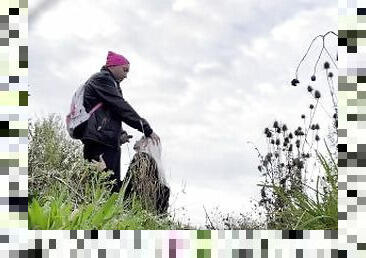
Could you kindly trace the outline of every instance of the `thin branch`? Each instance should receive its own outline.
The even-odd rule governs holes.
[[[332,117],[325,108],[321,101],[319,101],[320,106],[329,118],[333,118]]]
[[[337,105],[335,101],[334,94],[334,89],[332,89],[332,86],[329,81],[328,71],[326,71],[327,82],[331,97],[333,105],[333,106],[335,109]]]
[[[322,55],[324,48],[324,43],[323,41],[323,46],[321,50],[317,60],[314,67],[314,71],[313,73],[315,76],[316,72],[316,69],[319,61]]]
[[[324,48],[327,54],[331,60],[334,65],[336,69],[338,69],[337,65],[333,58],[325,46]]]
[[[328,32],[324,34],[324,38],[325,37],[330,34],[332,34],[338,38],[338,34],[336,34],[336,33],[332,31],[328,31]]]
[[[213,224],[203,204],[203,208],[205,212],[206,216],[206,217],[208,220],[210,224],[211,228],[209,229],[214,230],[216,229]]]
[[[298,65],[296,71],[296,78],[298,78],[298,69],[299,71],[300,66],[305,59],[311,48],[313,44],[317,39],[318,38],[323,36],[321,35],[319,35],[315,37],[312,41],[305,54]]]
[[[263,157],[258,148],[253,142],[249,141],[247,141],[248,144],[252,144],[253,145],[255,150],[257,151],[258,155],[258,156],[263,162]]]
[[[315,114],[315,112],[317,108],[319,101],[319,99],[318,99],[314,108],[314,110],[310,118],[309,127],[305,129],[305,138],[306,140],[309,131],[311,127],[311,124]],[[302,153],[304,148],[305,143],[306,142],[304,142],[301,149],[302,149]]]
[[[327,31],[324,35],[319,35],[314,38],[313,39],[310,44],[305,54],[300,61],[296,69],[295,76],[295,78],[298,78],[298,71],[301,65],[307,56],[314,43],[318,38],[322,38],[322,48],[315,65],[314,68],[314,75],[316,72],[316,68],[320,58],[323,52],[324,49],[331,59],[331,60],[335,66],[336,67],[337,67],[336,63],[327,49],[325,45],[325,39],[328,35],[332,35],[338,37],[338,36],[335,32],[331,31]]]

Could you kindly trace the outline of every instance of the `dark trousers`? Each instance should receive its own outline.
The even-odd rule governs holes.
[[[84,158],[91,162],[93,160],[100,161],[100,156],[101,154],[106,166],[106,170],[111,170],[115,173],[110,177],[110,180],[116,179],[116,182],[113,187],[111,191],[118,193],[121,187],[122,187],[122,183],[120,179],[120,166],[121,152],[120,148],[116,149],[107,146],[94,142],[84,142],[84,148],[83,150],[84,154]]]

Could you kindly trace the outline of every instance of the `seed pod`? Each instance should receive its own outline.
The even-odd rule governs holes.
[[[276,120],[273,125],[274,128],[278,128],[278,122]]]
[[[292,80],[291,83],[292,86],[297,86],[298,83],[300,83],[298,79],[296,78]]]
[[[289,139],[293,139],[293,134],[291,133],[289,133],[289,137],[288,135]]]
[[[312,86],[309,85],[307,88],[308,92],[312,92],[313,90]]]
[[[276,130],[277,133],[281,133],[281,128],[278,127]]]
[[[324,66],[325,69],[329,69],[330,67],[330,66],[329,62],[325,62],[324,65]]]
[[[270,138],[272,135],[272,133],[270,132],[267,133],[267,138]]]
[[[275,140],[273,139],[271,139],[271,144],[275,144]]]
[[[311,130],[315,130],[315,124],[312,124],[311,126]]]
[[[299,131],[303,130],[302,129],[300,126],[296,129]]]
[[[293,149],[293,145],[291,144],[290,144],[289,149],[290,153]]]
[[[316,142],[317,141],[321,140],[320,139],[320,138],[317,134],[315,137]]]
[[[289,143],[289,138],[287,137],[285,137],[284,141],[285,143]]]
[[[258,166],[258,169],[261,173],[262,169],[262,166]]]
[[[314,97],[317,99],[319,99],[321,96],[320,92],[317,90],[315,90]]]
[[[296,140],[296,147],[299,148],[300,146],[300,140]]]
[[[280,140],[278,139],[276,139],[276,144],[277,146],[280,145]]]
[[[316,76],[314,75],[311,76],[311,81],[315,81],[316,80]]]
[[[282,126],[282,130],[285,132],[288,130],[287,126],[285,124]]]
[[[329,72],[328,77],[331,78],[333,77],[333,73],[331,72]]]
[[[269,129],[270,128],[265,128],[264,133],[264,134],[268,134],[270,132]]]
[[[321,129],[320,128],[319,124],[315,124],[315,129],[317,130]]]
[[[302,114],[301,117],[303,119],[305,119],[306,115],[305,117],[305,114]]]
[[[334,113],[333,118],[335,119],[339,118],[338,117],[337,113]]]

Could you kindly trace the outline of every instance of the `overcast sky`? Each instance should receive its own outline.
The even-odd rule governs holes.
[[[250,210],[249,199],[259,199],[258,183],[259,179],[257,154],[252,147],[245,142],[250,141],[264,149],[263,128],[272,124],[274,120],[285,121],[291,126],[297,126],[300,121],[299,115],[306,110],[310,100],[304,89],[311,75],[308,69],[314,61],[306,62],[300,73],[301,88],[289,86],[297,65],[313,37],[330,30],[337,31],[337,3],[330,0],[278,0],[274,1],[254,0],[226,0],[127,1],[61,0],[49,5],[51,1],[35,0],[30,2],[30,32],[30,110],[32,117],[43,117],[50,113],[56,113],[64,117],[67,113],[74,90],[105,63],[107,51],[111,50],[126,56],[131,64],[129,76],[121,84],[125,99],[150,123],[154,131],[161,137],[163,150],[163,163],[172,192],[171,203],[179,216],[187,215],[193,224],[202,224],[205,220],[203,205],[209,210],[217,206],[224,212]],[[133,152],[131,144],[122,148],[122,175],[126,169]],[[137,141],[142,135],[130,127],[124,127]],[[330,44],[336,45],[338,41],[334,40]],[[318,72],[323,73],[321,64]]]

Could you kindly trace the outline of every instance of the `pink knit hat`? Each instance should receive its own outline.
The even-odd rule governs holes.
[[[123,56],[115,53],[111,51],[109,51],[107,57],[106,66],[108,67],[112,66],[125,65],[129,64],[129,61]]]

